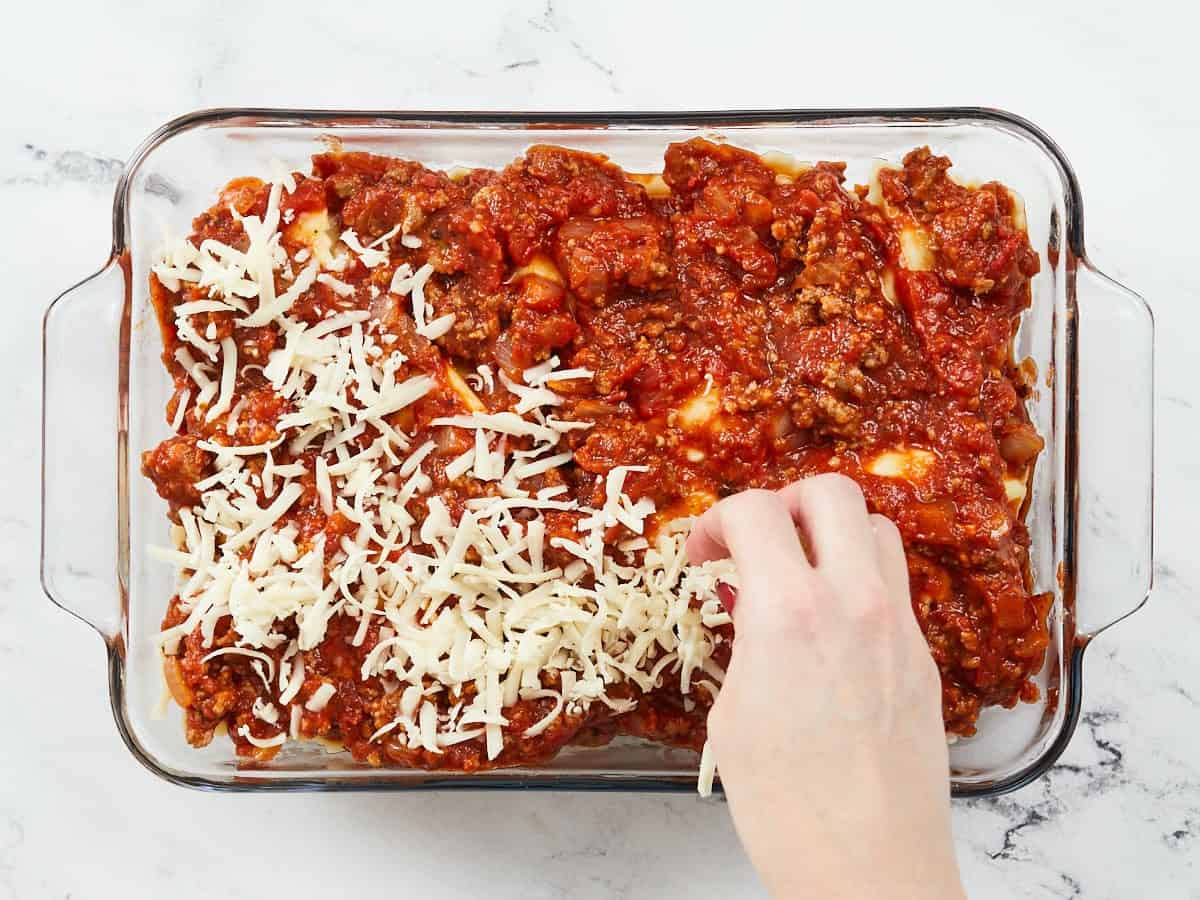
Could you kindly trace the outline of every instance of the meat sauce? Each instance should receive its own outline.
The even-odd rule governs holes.
[[[841,162],[781,171],[750,152],[698,139],[667,147],[659,191],[597,155],[538,145],[502,171],[475,170],[450,176],[411,162],[354,152],[315,156],[311,175],[282,197],[288,254],[310,245],[301,237],[306,214],[325,212],[336,234],[352,227],[365,245],[399,225],[420,247],[393,246],[390,265],[370,270],[353,257],[338,277],[355,289],[347,298],[318,283],[299,300],[290,314],[314,323],[331,309],[370,309],[418,369],[470,373],[483,363],[514,375],[552,355],[595,376],[552,385],[566,399],[558,414],[595,424],[564,436],[574,461],[544,477],[586,502],[603,502],[602,477],[616,464],[648,467],[627,477],[628,495],[653,498],[661,518],[696,514],[721,497],[749,488],[777,488],[806,475],[839,471],[860,483],[870,508],[895,520],[904,540],[915,612],[941,673],[945,726],[951,734],[971,735],[982,707],[1033,701],[1046,647],[1049,595],[1032,595],[1020,497],[1041,443],[1023,408],[1033,379],[1011,357],[1012,338],[1039,263],[1023,231],[1019,201],[998,183],[966,188],[948,177],[949,161],[923,148],[909,152],[900,168],[881,170],[876,189],[845,186]],[[299,705],[324,681],[336,685],[336,695],[320,712],[302,711],[299,732],[341,741],[356,758],[373,763],[467,770],[544,761],[568,743],[600,744],[623,732],[698,750],[711,697],[683,698],[669,680],[621,716],[596,703],[585,713],[564,713],[536,737],[522,738],[523,729],[548,713],[550,701],[522,701],[506,711],[508,739],[500,758],[488,761],[481,740],[458,743],[437,754],[371,735],[394,718],[398,696],[358,670],[379,637],[373,625],[360,647],[349,641],[358,621],[338,614],[307,661]],[[281,338],[273,327],[242,328],[228,312],[195,315],[196,329],[210,338],[233,337],[243,363],[236,385],[237,423],[188,408],[179,433],[143,455],[143,468],[173,512],[200,500],[195,483],[212,472],[213,458],[198,442],[251,444],[269,441],[287,408],[260,370]],[[210,646],[194,631],[167,660],[168,683],[186,711],[188,740],[202,746],[224,725],[242,755],[264,759],[276,752],[251,745],[238,729],[266,739],[282,730],[251,714],[255,701],[276,699],[244,656],[204,657],[239,640],[226,621]],[[392,424],[438,441],[427,470],[450,509],[461,509],[471,484],[445,478],[445,464],[468,448],[430,420],[454,411],[442,374],[441,389]],[[409,313],[386,297],[389,274],[401,261],[435,268],[425,293],[438,315],[455,314],[454,327],[433,343],[415,333]],[[194,223],[193,243],[210,237],[243,248],[247,239],[232,212],[263,214],[269,187],[256,179],[238,179]],[[150,285],[176,390],[166,414],[172,420],[189,381],[176,360],[175,305],[206,295],[186,287],[173,293],[152,276]],[[354,527],[339,513],[323,514],[309,464],[304,493],[289,513],[304,544],[323,532],[330,548]],[[504,387],[478,391],[486,408],[509,408]],[[187,618],[176,596],[167,610],[164,629]]]

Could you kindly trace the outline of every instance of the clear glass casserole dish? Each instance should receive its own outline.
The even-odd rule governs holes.
[[[1152,317],[1143,300],[1094,269],[1085,256],[1079,186],[1062,152],[1035,126],[1007,113],[978,109],[631,114],[409,113],[238,109],[195,112],[164,125],[134,153],[115,192],[112,256],[99,272],[65,292],[47,310],[44,326],[43,507],[42,581],[49,598],[98,630],[108,650],[111,705],[120,733],[134,756],[160,777],[192,787],[227,790],[303,790],[469,788],[693,790],[698,766],[697,755],[623,737],[603,748],[568,748],[548,765],[469,774],[373,768],[313,743],[287,747],[268,764],[247,766],[223,740],[195,750],[183,740],[179,709],[160,712],[163,689],[157,637],[173,574],[142,551],[166,533],[163,503],[139,472],[140,452],[167,434],[163,411],[171,386],[160,364],[160,339],[147,293],[148,266],[164,225],[179,234],[230,177],[267,171],[270,159],[302,164],[331,135],[348,148],[402,156],[442,169],[458,165],[503,166],[534,143],[545,142],[604,153],[629,171],[657,171],[667,142],[713,134],[753,151],[781,151],[801,160],[845,160],[848,183],[865,183],[878,161],[897,163],[907,150],[925,144],[952,158],[959,179],[999,180],[1023,197],[1031,243],[1043,263],[1017,337],[1016,357],[1034,359],[1040,378],[1028,412],[1047,444],[1034,473],[1028,504],[1034,590],[1052,592],[1051,643],[1039,678],[1040,702],[984,711],[977,736],[952,745],[950,780],[955,796],[995,795],[1026,784],[1050,767],[1069,741],[1081,712],[1083,655],[1092,638],[1145,602],[1152,574]]]

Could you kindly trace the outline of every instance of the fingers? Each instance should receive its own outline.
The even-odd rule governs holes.
[[[871,514],[869,519],[875,538],[876,554],[883,579],[889,595],[907,608],[911,605],[910,589],[907,565],[898,528],[890,519],[878,514]]]
[[[899,531],[891,519],[872,513],[870,521],[875,534],[877,559],[889,602],[894,603],[898,613],[898,621],[925,653],[925,641],[913,610],[907,564]]]
[[[869,577],[878,571],[879,564],[875,529],[871,525],[863,495],[858,485],[846,476],[834,474],[823,474],[793,483],[779,492],[792,518],[803,530],[813,554],[813,563],[829,581],[836,593],[849,596]]]
[[[722,558],[731,558],[736,566],[741,587],[738,594],[740,600],[732,611],[736,630],[741,631],[751,620],[768,621],[774,614],[795,606],[804,594],[810,569],[787,506],[775,492],[752,490],[734,495],[719,502],[703,514],[693,528],[686,546],[687,557],[693,563]]]
[[[737,597],[722,597],[739,630],[752,621],[778,624],[789,611],[798,612],[814,592],[814,566],[842,610],[854,614],[883,603],[904,612],[904,618],[913,621],[905,556],[897,527],[883,516],[869,515],[861,490],[855,482],[844,476],[828,473],[797,482],[775,493],[755,489],[724,499],[702,515],[693,528],[685,549],[692,563],[731,557],[737,568],[745,603],[729,602]],[[812,556],[811,562],[795,526],[802,529]]]
[[[747,490],[722,500],[705,512],[692,528],[686,546],[689,561],[697,564],[713,559],[732,558],[739,570],[748,572],[757,564],[770,563],[781,558],[799,557],[798,562],[804,562],[804,554],[788,509],[776,493],[763,490]]]

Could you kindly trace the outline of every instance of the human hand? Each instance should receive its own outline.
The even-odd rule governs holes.
[[[731,665],[708,719],[708,736],[739,837],[772,895],[779,898],[964,898],[954,855],[950,826],[947,749],[941,715],[939,675],[911,608],[907,569],[898,530],[886,517],[868,514],[862,493],[852,479],[832,474],[805,479],[777,492],[750,490],[722,500],[698,519],[686,546],[691,562],[730,557],[736,564],[740,584],[732,611],[735,633]]]

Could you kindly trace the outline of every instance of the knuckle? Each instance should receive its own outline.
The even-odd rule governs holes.
[[[724,502],[741,511],[750,511],[771,508],[784,508],[784,502],[775,492],[756,488],[742,491],[729,498]]]
[[[721,521],[725,527],[734,526],[759,527],[783,517],[790,518],[786,504],[775,492],[761,489],[749,489],[727,497],[716,508],[720,510]]]
[[[872,526],[877,536],[881,539],[901,543],[901,536],[898,528],[894,522],[888,517],[876,513],[872,513],[869,518]]]
[[[815,638],[818,628],[818,620],[817,607],[816,603],[796,603],[790,605],[783,610],[774,624],[775,628],[787,638],[809,640]]]
[[[744,647],[747,643],[772,645],[783,635],[789,640],[810,638],[818,630],[820,610],[830,608],[835,599],[825,586],[801,573],[795,573],[790,577],[773,577],[770,582],[757,583],[753,581],[747,586],[746,603],[739,602],[736,632]]]
[[[839,473],[824,473],[814,476],[809,483],[812,490],[821,492],[832,498],[850,502],[865,504],[865,499],[861,487],[854,479]]]
[[[854,608],[859,624],[877,632],[891,631],[899,622],[897,606],[880,578],[869,578],[864,580],[859,589]]]
[[[792,638],[812,639],[817,633],[820,626],[822,611],[830,609],[836,601],[832,590],[823,580],[804,576],[798,573],[783,589],[785,601],[774,606],[775,611],[769,626],[777,632]]]

